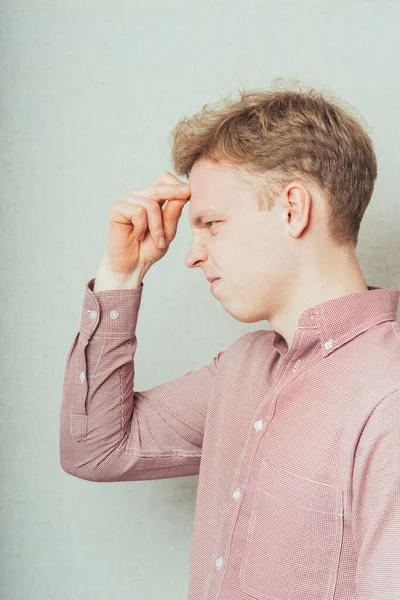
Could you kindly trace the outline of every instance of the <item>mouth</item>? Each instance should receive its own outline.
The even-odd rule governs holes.
[[[220,278],[214,278],[211,283],[210,286],[211,291],[213,291],[216,286],[216,285],[220,280]]]
[[[218,280],[220,278],[214,277],[210,278],[207,278],[207,282],[208,280],[210,283],[214,283],[213,282]]]

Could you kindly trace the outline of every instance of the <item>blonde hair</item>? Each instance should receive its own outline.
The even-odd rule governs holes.
[[[242,179],[254,187],[259,210],[270,210],[274,205],[274,199],[294,177],[305,184],[312,182],[318,186],[327,202],[328,228],[332,243],[336,246],[357,244],[361,221],[372,195],[377,174],[377,162],[372,142],[367,132],[365,121],[355,109],[329,92],[322,92],[311,88],[291,90],[292,89],[239,89],[240,99],[233,99],[228,96],[211,105],[205,104],[202,110],[190,118],[185,117],[178,122],[169,135],[173,170],[180,176],[188,177],[194,162],[201,158],[235,168]]]

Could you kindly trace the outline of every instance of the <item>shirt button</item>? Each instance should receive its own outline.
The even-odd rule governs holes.
[[[301,360],[302,359],[298,359],[295,364],[293,368],[293,371],[297,370],[300,364]]]
[[[81,382],[85,381],[86,377],[85,378],[85,373],[82,371],[79,376],[81,381]]]
[[[110,318],[113,319],[117,319],[119,316],[119,312],[115,310],[111,310],[113,311],[110,311]]]
[[[262,418],[261,420],[259,420],[254,423],[254,427],[256,430],[260,430],[262,428],[263,424]]]
[[[95,320],[97,315],[97,311],[95,310],[88,310],[89,315],[92,320]]]
[[[239,488],[237,489],[233,492],[232,497],[236,500],[240,498],[240,490]]]
[[[223,559],[224,558],[220,557],[216,560],[216,565],[218,569],[221,569],[223,564]]]
[[[332,347],[332,342],[333,340],[331,339],[324,343],[325,350],[326,349],[331,349]]]

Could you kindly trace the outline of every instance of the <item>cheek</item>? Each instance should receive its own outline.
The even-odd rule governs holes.
[[[249,252],[254,244],[254,239],[255,235],[250,226],[243,225],[242,227],[239,227],[230,233],[229,238],[229,243],[231,247],[233,252],[238,255],[244,255]]]
[[[266,245],[259,232],[246,232],[241,232],[241,236],[236,239],[233,244],[233,253],[240,259],[252,262],[262,256],[265,256],[266,249]]]

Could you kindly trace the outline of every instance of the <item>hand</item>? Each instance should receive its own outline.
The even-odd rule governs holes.
[[[130,190],[112,205],[110,209],[106,251],[105,260],[109,269],[116,273],[123,275],[128,275],[138,270],[146,271],[166,254],[170,245],[176,234],[178,221],[181,215],[183,207],[190,198],[190,187],[168,172],[163,172],[156,180],[153,185],[142,189],[136,189]],[[159,241],[163,236],[166,241],[166,246],[162,247]],[[164,210],[160,207],[168,200]],[[179,186],[186,186],[182,191]]]

